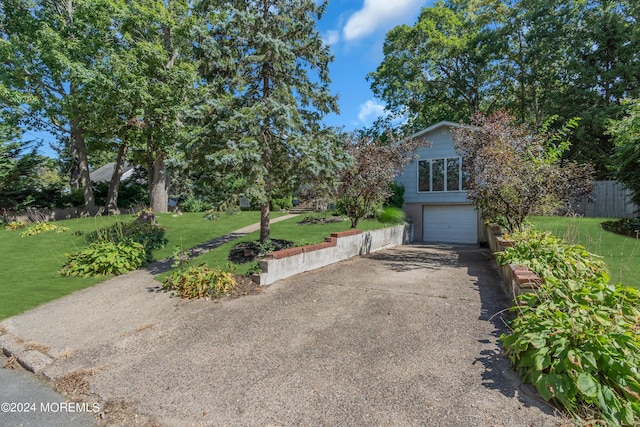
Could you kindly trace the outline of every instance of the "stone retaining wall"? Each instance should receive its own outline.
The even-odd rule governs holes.
[[[262,286],[271,284],[277,281],[300,273],[318,268],[355,256],[362,255],[404,244],[408,238],[408,231],[405,225],[363,232],[359,230],[350,230],[331,234],[322,243],[286,249],[269,253],[260,262],[261,272],[253,277]]]

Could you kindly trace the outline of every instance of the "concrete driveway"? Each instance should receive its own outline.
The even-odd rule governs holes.
[[[471,247],[404,246],[349,260],[283,280],[254,295],[218,302],[176,300],[153,290],[158,285],[147,272],[140,271],[97,285],[2,322],[0,344],[25,354],[25,343],[31,343],[32,360],[39,360],[36,368],[71,396],[100,404],[99,423],[112,425],[239,426],[329,425],[350,426],[553,426],[565,422],[528,387],[521,384],[502,356],[496,340],[504,328],[501,311],[509,305],[488,251]]]

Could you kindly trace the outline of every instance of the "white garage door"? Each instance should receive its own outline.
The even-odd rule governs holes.
[[[427,242],[435,242],[473,244],[478,242],[477,230],[478,228],[478,216],[476,211],[473,206],[467,205],[461,205],[459,206],[452,205],[448,206],[423,206],[423,240]]]

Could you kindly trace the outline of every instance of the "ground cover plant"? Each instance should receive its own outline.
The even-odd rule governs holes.
[[[133,219],[130,215],[119,215],[65,220],[56,222],[57,225],[67,227],[68,231],[64,233],[43,233],[27,238],[20,238],[20,231],[0,230],[0,258],[4,261],[0,270],[0,320],[41,304],[103,281],[106,277],[64,277],[57,272],[66,260],[64,254],[79,251],[87,247],[86,236],[99,229],[109,227],[116,223]],[[188,248],[259,221],[259,212],[242,212],[231,216],[223,215],[216,221],[203,220],[202,213],[186,213],[182,215],[166,214],[156,214],[159,225],[165,229],[166,247],[153,251],[154,259],[163,259],[172,255],[173,246],[178,245]]]
[[[606,218],[543,217],[531,217],[531,224],[537,229],[550,231],[555,235],[563,238],[564,242],[582,244],[588,251],[601,256],[608,267],[612,282],[620,283],[640,289],[640,262],[638,262],[640,255],[640,240],[604,230],[601,224],[612,219]]]
[[[578,245],[567,245],[547,232],[529,231],[512,235],[515,245],[497,256],[498,263],[525,264],[543,278],[543,283],[539,291],[519,295],[512,310],[517,316],[510,325],[512,334],[500,336],[502,343],[510,360],[525,382],[534,384],[542,397],[562,407],[582,423],[590,425],[619,425],[632,426],[640,424],[640,326],[640,293],[637,289],[610,282],[604,262]]]

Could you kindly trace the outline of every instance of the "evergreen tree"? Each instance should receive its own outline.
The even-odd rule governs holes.
[[[204,132],[189,148],[198,154],[203,177],[213,186],[218,179],[231,180],[233,176],[244,188],[236,189],[261,205],[261,220],[260,241],[268,240],[270,231],[270,200],[287,191],[293,192],[310,171],[330,177],[332,168],[340,166],[341,161],[335,161],[341,154],[339,138],[327,137],[327,130],[321,128],[320,121],[327,113],[337,111],[336,97],[330,94],[328,66],[332,59],[328,46],[324,44],[316,27],[326,8],[326,2],[319,4],[312,0],[245,0],[241,1],[206,1],[200,4],[202,14],[210,19],[209,30],[201,34],[196,44],[207,86],[204,104],[197,112],[204,121]]]

